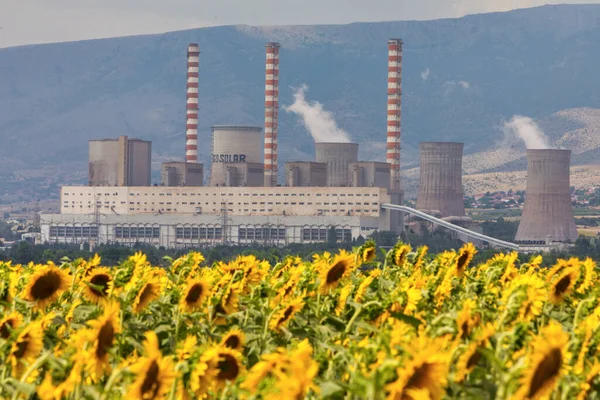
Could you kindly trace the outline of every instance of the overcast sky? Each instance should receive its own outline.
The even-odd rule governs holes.
[[[25,44],[66,41],[162,32],[214,25],[239,24],[262,25],[315,24],[338,24],[362,21],[401,20],[414,19],[433,19],[447,17],[456,17],[478,12],[501,11],[550,3],[579,3],[583,1],[523,0],[0,0],[0,48]],[[589,0],[588,2],[600,3],[600,0]]]

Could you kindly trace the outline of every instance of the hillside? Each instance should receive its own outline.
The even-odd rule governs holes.
[[[600,140],[597,129],[577,119],[576,108],[600,109],[600,80],[595,79],[600,58],[597,48],[600,37],[600,5],[551,6],[441,20],[370,23],[329,26],[255,27],[243,26],[213,27],[154,35],[0,49],[0,195],[17,188],[56,193],[56,185],[85,181],[88,139],[124,135],[152,140],[156,168],[162,160],[183,157],[185,108],[185,52],[188,42],[198,42],[201,48],[200,95],[200,133],[207,145],[199,151],[206,163],[210,149],[210,126],[214,124],[262,124],[264,77],[264,42],[274,40],[281,42],[281,105],[292,103],[292,88],[305,83],[309,86],[308,99],[320,101],[361,146],[361,159],[384,159],[386,96],[386,40],[396,36],[405,40],[403,83],[403,163],[408,170],[418,164],[418,142],[425,140],[465,141],[466,169],[471,172],[496,172],[522,168],[522,160],[513,155],[478,157],[493,161],[483,170],[474,153],[494,149],[502,139],[502,123],[516,113],[543,120],[548,135],[580,150],[573,162],[586,165],[598,158],[597,147],[585,147]],[[280,159],[309,159],[313,155],[313,143],[296,117],[280,111]]]

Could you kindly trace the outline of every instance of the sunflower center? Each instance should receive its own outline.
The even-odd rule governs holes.
[[[203,293],[203,289],[202,285],[198,284],[196,284],[191,287],[186,296],[185,301],[186,303],[191,304],[196,303],[202,294]]]
[[[19,359],[23,357],[27,350],[30,342],[30,337],[28,332],[27,334],[25,334],[21,340],[16,343],[17,348],[15,352],[14,353],[15,358]]]
[[[461,325],[460,329],[461,331],[461,339],[465,339],[468,335],[469,331],[469,326],[468,321],[464,321]]]
[[[240,338],[236,335],[231,335],[231,336],[227,338],[224,344],[225,344],[225,346],[230,348],[235,349],[240,345]]]
[[[98,344],[96,350],[96,356],[99,358],[103,358],[108,352],[108,350],[112,345],[114,339],[115,333],[114,327],[110,321],[107,321],[101,328],[98,334]]]
[[[151,297],[153,293],[153,286],[150,284],[146,284],[142,290],[142,291],[139,296],[139,301],[140,307],[146,306],[145,305],[145,304]]]
[[[461,270],[465,268],[469,257],[469,253],[467,252],[465,252],[458,258],[457,265],[458,270]]]
[[[292,306],[289,306],[285,311],[279,321],[279,324],[283,324],[284,323],[290,318],[293,313],[294,309]]]
[[[346,270],[347,266],[346,262],[344,261],[339,261],[331,267],[327,274],[326,279],[327,284],[331,284],[337,282],[342,277]]]
[[[10,336],[10,332],[9,328],[10,326],[10,329],[14,329],[14,320],[10,319],[0,325],[0,337],[4,339],[6,339]]]
[[[106,296],[108,293],[108,284],[110,281],[110,277],[105,274],[94,275],[90,280],[90,283],[95,286],[89,288],[97,295],[100,296]],[[95,287],[102,288],[99,290]]]
[[[40,277],[36,280],[32,286],[31,291],[32,297],[36,300],[43,300],[48,298],[52,296],[59,288],[61,284],[61,277],[56,273],[50,270],[47,274]]]
[[[239,373],[239,367],[237,361],[235,357],[229,354],[221,354],[222,360],[218,362],[217,369],[218,367],[219,372],[216,379],[223,380],[235,380]]]
[[[481,358],[481,355],[479,351],[477,349],[469,358],[466,365],[467,369],[469,369],[473,367],[478,363]]]
[[[569,286],[571,281],[571,277],[572,276],[568,275],[559,280],[555,286],[554,290],[556,295],[559,296],[565,293]]]
[[[418,389],[425,388],[430,381],[431,376],[430,372],[431,372],[432,365],[428,363],[424,363],[416,369],[408,381],[406,385],[406,389],[416,388]]]
[[[546,384],[558,375],[559,372],[562,365],[562,354],[560,349],[555,348],[550,351],[548,355],[544,357],[537,367],[531,380],[528,396],[529,398],[533,398],[540,389]]]
[[[147,399],[151,399],[155,398],[159,390],[160,386],[160,382],[158,381],[159,373],[159,367],[156,360],[152,360],[152,362],[145,375],[145,377],[141,387],[142,398]],[[151,393],[150,395],[146,395],[147,393]]]
[[[366,249],[364,257],[366,261],[372,261],[375,257],[375,252],[373,248]]]

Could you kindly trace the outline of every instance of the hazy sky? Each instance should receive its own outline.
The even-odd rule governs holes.
[[[516,8],[529,7],[550,3],[577,3],[582,1],[526,0],[0,0],[0,48],[25,44],[76,40],[161,32],[213,25],[238,24],[267,25],[347,23],[361,21],[421,19],[431,19],[460,16],[471,13],[508,10]],[[587,2],[600,3],[600,0],[591,0]]]

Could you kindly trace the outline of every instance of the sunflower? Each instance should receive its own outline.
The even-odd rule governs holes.
[[[296,313],[302,309],[304,305],[302,298],[297,298],[292,300],[288,303],[283,305],[278,312],[274,314],[269,323],[269,327],[271,330],[278,331],[292,319]]]
[[[342,249],[339,254],[335,256],[331,264],[323,263],[321,269],[321,283],[320,288],[322,293],[326,293],[336,288],[343,279],[350,275],[354,267],[354,257]]]
[[[192,312],[199,309],[202,305],[204,301],[208,296],[210,291],[209,285],[207,280],[201,279],[193,279],[188,282],[186,287],[183,292],[180,302],[180,309],[184,312]]]
[[[558,276],[551,285],[549,292],[550,301],[555,304],[559,304],[565,297],[569,295],[573,288],[578,278],[579,272],[578,268],[567,268]]]
[[[519,310],[519,317],[524,320],[529,321],[541,315],[545,303],[547,298],[547,289],[544,281],[536,276],[529,277],[526,291],[526,295]]]
[[[567,347],[569,340],[569,335],[564,332],[560,324],[552,320],[549,325],[543,328],[539,335],[532,341],[531,348],[526,360],[525,370],[520,381],[521,386],[513,398],[516,399],[527,399],[532,400],[544,398],[554,390],[558,380],[564,371],[568,359]]]
[[[24,299],[35,303],[35,308],[39,310],[43,310],[50,304],[57,300],[60,296],[69,286],[69,279],[68,272],[59,268],[52,264],[41,266],[29,277],[29,280],[24,290]]]
[[[481,358],[481,349],[485,348],[490,338],[494,333],[494,329],[492,325],[487,325],[481,332],[478,338],[470,343],[464,353],[460,357],[457,362],[457,372],[454,379],[458,382],[462,382],[468,374],[470,374],[477,365]]]
[[[222,337],[221,341],[221,345],[227,348],[234,350],[239,351],[243,348],[245,339],[244,334],[240,329],[234,328],[229,331]]]
[[[191,374],[190,381],[190,386],[192,390],[199,399],[205,398],[206,395],[215,384],[215,380],[219,372],[217,368],[217,360],[214,356],[214,351],[208,351],[203,353]]]
[[[224,387],[227,382],[234,382],[244,371],[244,367],[242,363],[242,355],[238,351],[223,347],[219,347],[216,353],[216,367],[217,373],[215,377],[215,382],[218,389]]]
[[[230,284],[224,294],[221,300],[221,305],[223,310],[225,314],[229,315],[237,311],[239,306],[239,298],[240,290],[239,285],[235,284]]]
[[[407,245],[400,242],[400,243],[397,244],[393,250],[393,264],[399,267],[403,267],[407,259],[407,257],[411,250],[412,250],[410,245]]]
[[[144,347],[146,356],[139,359],[130,369],[136,376],[136,379],[129,389],[125,397],[132,399],[142,399],[146,400],[163,399],[167,398],[172,386],[175,376],[174,371],[175,367],[170,357],[163,358],[159,349],[158,339],[156,335],[153,331],[148,331],[145,336]]]
[[[151,302],[155,300],[160,296],[161,292],[161,286],[157,280],[151,280],[146,282],[142,285],[134,298],[132,308],[134,313],[138,313],[144,310]]]
[[[424,260],[428,250],[428,246],[424,245],[417,249],[417,254],[414,261],[414,268],[420,268],[423,263]]]
[[[473,313],[473,312],[476,307],[475,301],[471,299],[467,299],[463,305],[461,312],[459,313],[456,321],[457,325],[458,338],[462,339],[466,339],[470,335],[473,328],[478,324],[479,320],[478,316]]]
[[[18,328],[22,324],[23,318],[21,314],[15,311],[12,312],[0,320],[0,338],[4,339],[8,339],[13,331]]]
[[[90,376],[95,381],[102,377],[105,372],[110,372],[109,356],[109,352],[114,343],[116,335],[121,332],[119,320],[120,307],[118,303],[110,303],[105,306],[104,313],[98,319],[90,321],[91,332],[90,336],[93,344],[93,353],[91,354],[93,358],[87,365],[91,370]]]
[[[113,285],[113,281],[109,268],[103,267],[93,268],[83,282],[85,283],[83,294],[90,301],[97,304],[106,299]]]
[[[577,289],[577,293],[584,293],[591,287],[596,278],[596,273],[595,271],[596,267],[596,263],[592,259],[588,257],[583,261],[582,266],[584,272],[580,283]]]
[[[359,253],[361,261],[361,263],[370,263],[374,261],[376,257],[376,248],[375,243],[371,240],[366,243],[359,249]]]
[[[389,394],[388,399],[399,400],[407,399],[411,390],[419,390],[426,391],[432,400],[438,400],[442,398],[447,380],[448,363],[447,356],[442,350],[442,343],[440,339],[430,340],[421,337],[417,341],[416,348],[412,352],[412,357],[404,362],[402,366],[396,370],[398,379],[384,387]]]
[[[349,283],[343,287],[340,291],[338,302],[335,309],[335,313],[338,317],[344,311],[348,297],[349,297],[353,289],[353,283]]]
[[[456,260],[456,271],[458,276],[462,276],[465,270],[469,265],[477,251],[472,243],[467,243],[459,250],[458,257]]]
[[[24,372],[26,365],[34,361],[40,354],[43,348],[43,331],[39,322],[32,322],[21,331],[12,345],[8,357],[8,362],[11,362],[13,376],[17,378]]]

